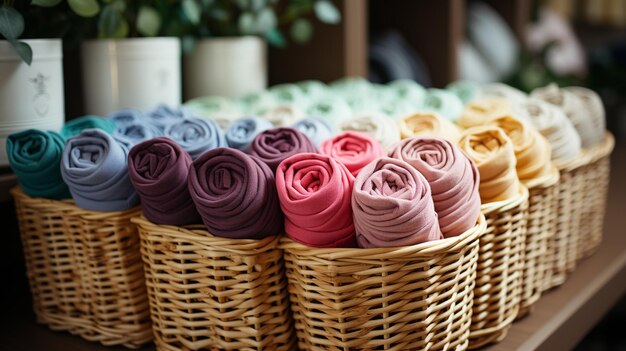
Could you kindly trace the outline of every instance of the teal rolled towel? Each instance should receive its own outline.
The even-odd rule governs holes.
[[[7,139],[7,154],[10,165],[17,177],[24,193],[30,196],[54,199],[70,198],[70,194],[67,186],[64,182],[61,175],[60,164],[65,143],[64,139],[56,132],[31,129],[12,134]]]

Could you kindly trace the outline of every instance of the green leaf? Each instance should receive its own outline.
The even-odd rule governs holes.
[[[255,24],[254,17],[251,12],[246,12],[242,14],[241,14],[238,20],[238,27],[241,34],[244,35],[250,34],[254,33],[255,29]]]
[[[181,38],[181,45],[183,53],[186,54],[192,53],[195,49],[197,42],[196,38],[188,35]]]
[[[23,42],[11,41],[10,42],[11,44],[17,52],[18,54],[26,64],[31,65],[33,53],[31,47],[27,44]]]
[[[44,7],[50,7],[58,5],[61,1],[62,0],[32,0],[31,4],[34,5]]]
[[[292,25],[290,29],[290,33],[291,37],[295,42],[300,44],[308,42],[311,38],[313,34],[313,27],[309,20],[303,19],[297,19]]]
[[[249,1],[251,0],[236,0],[235,2],[238,7],[242,10],[246,10],[249,6]]]
[[[11,7],[4,5],[0,7],[0,35],[4,36],[9,41],[17,39],[23,33],[24,29],[24,19],[18,11]]]
[[[266,0],[251,0],[251,9],[254,11],[258,11],[265,7],[267,3]]]
[[[142,6],[139,10],[137,18],[137,24],[136,24],[138,32],[145,36],[151,37],[157,35],[161,25],[161,19],[159,13],[154,8],[147,6]]]
[[[275,28],[265,33],[264,32],[264,36],[270,45],[277,47],[282,48],[286,46],[286,41],[282,33],[276,28]]]
[[[182,3],[182,7],[185,15],[189,21],[193,24],[198,24],[200,21],[201,13],[201,9],[198,3],[194,0],[183,0]]]
[[[85,17],[92,17],[96,15],[100,10],[100,6],[96,0],[68,0],[68,4],[73,11],[80,16]]]
[[[259,12],[256,16],[256,24],[255,29],[257,33],[264,33],[276,28],[277,24],[277,20],[276,16],[274,12],[271,8],[267,7]]]
[[[126,2],[123,0],[116,0],[111,3],[111,4],[113,8],[114,9],[119,12],[122,13],[126,10]]]
[[[314,8],[316,15],[321,22],[329,24],[338,24],[341,20],[341,15],[339,11],[331,1],[327,0],[319,0],[314,3]]]
[[[99,18],[98,26],[99,34],[99,38],[125,38],[128,34],[128,24],[125,20],[120,12],[116,11],[111,5],[105,6]]]

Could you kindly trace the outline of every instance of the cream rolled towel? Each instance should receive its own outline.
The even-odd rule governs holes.
[[[606,115],[603,103],[599,95],[594,91],[587,88],[574,86],[565,88],[563,89],[579,97],[585,107],[585,111],[593,126],[593,133],[590,133],[590,137],[589,144],[592,146],[598,144],[603,140],[606,128]]]
[[[513,143],[506,135],[502,129],[494,126],[479,126],[465,130],[460,141],[461,148],[474,162],[479,170],[480,178],[479,192],[482,204],[510,199],[519,194],[520,184],[516,171],[516,160]]]
[[[341,131],[353,131],[366,133],[379,142],[384,149],[388,149],[398,142],[400,141],[400,132],[398,126],[395,121],[379,113],[360,113],[345,121],[340,124]]]
[[[490,83],[482,86],[479,92],[479,97],[488,98],[501,98],[507,100],[510,104],[520,103],[524,101],[528,96],[527,94],[520,90],[512,87],[508,85],[501,83]]]
[[[576,94],[570,91],[560,88],[555,84],[551,84],[545,87],[536,89],[532,91],[531,96],[541,99],[556,106],[561,108],[572,123],[580,136],[583,148],[590,148],[602,140],[604,130],[599,133],[595,123],[588,108],[580,97]]]
[[[399,120],[400,134],[402,139],[407,138],[422,136],[440,137],[451,141],[457,143],[461,136],[461,131],[455,124],[442,117],[436,113],[428,112],[420,112],[411,114]]]
[[[581,149],[581,142],[580,137],[573,125],[561,109],[542,100],[535,98],[530,98],[525,101],[514,106],[513,111],[515,116],[522,117],[529,122],[547,139],[551,146],[552,151],[551,156],[552,161],[558,166],[558,165],[570,162],[580,155]]]
[[[304,115],[300,108],[295,105],[285,104],[281,104],[269,109],[263,116],[266,119],[275,127],[288,127],[295,123],[297,120],[301,119]]]
[[[490,120],[502,116],[511,114],[511,105],[507,100],[495,97],[493,98],[484,98],[473,101],[466,105],[464,109],[461,117],[456,123],[463,128],[469,128],[486,124]]]
[[[554,170],[551,161],[551,148],[547,140],[533,127],[512,116],[503,116],[492,120],[488,123],[502,129],[513,143],[514,150],[517,162],[516,166],[518,177],[521,182],[529,187],[535,184],[537,180],[545,179],[553,174]]]

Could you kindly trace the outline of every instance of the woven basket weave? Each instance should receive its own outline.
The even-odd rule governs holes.
[[[615,142],[613,136],[609,133],[607,133],[602,143],[590,151],[590,163],[585,169],[584,196],[585,200],[583,210],[581,217],[581,234],[578,250],[577,258],[580,259],[587,257],[594,253],[597,248],[602,241],[604,216],[606,208],[606,202],[608,194],[610,173],[610,155],[614,147]]]
[[[260,240],[220,238],[210,235],[203,226],[179,227],[153,224],[143,217],[133,218],[138,227],[141,238],[141,250],[146,272],[146,278],[156,345],[158,350],[294,350],[293,326],[291,322],[282,254],[278,247],[279,237],[271,237]]]
[[[286,265],[286,273],[289,280],[289,295],[294,316],[299,350],[331,350],[335,351],[362,350],[461,350],[467,349],[479,236],[483,233],[486,223],[482,214],[476,226],[459,236],[407,247],[358,249],[354,248],[315,248],[302,245],[287,238],[281,239]]]
[[[480,243],[472,317],[469,348],[473,349],[502,340],[519,312],[524,258],[524,248],[526,240],[526,228],[528,213],[528,190],[522,186],[519,195],[511,199],[482,205],[482,211],[486,217],[487,225],[486,231],[480,238]]]
[[[91,341],[96,341],[106,345],[123,345],[130,348],[136,348],[152,340],[152,336],[142,263],[139,252],[139,239],[136,229],[130,222],[130,218],[137,215],[138,208],[120,212],[94,212],[80,209],[71,202],[29,198],[18,189],[13,189],[30,281],[38,320],[56,330],[65,330]]]
[[[559,172],[553,165],[552,173],[545,177],[525,183],[529,191],[529,199],[527,225],[522,278],[520,307],[517,318],[521,318],[530,312],[531,308],[539,299],[542,293],[545,279],[551,272],[547,267],[547,252],[548,242],[554,235],[556,231],[558,207],[558,190]]]

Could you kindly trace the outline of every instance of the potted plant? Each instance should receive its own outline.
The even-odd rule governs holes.
[[[180,32],[171,34],[178,35],[182,38],[184,53],[184,90],[186,99],[202,96],[217,95],[228,97],[235,97],[265,89],[267,85],[266,43],[279,47],[287,45],[284,32],[288,32],[292,40],[297,43],[307,42],[313,33],[313,26],[307,16],[312,13],[323,23],[336,24],[342,19],[340,13],[330,0],[233,0],[181,0],[182,11],[178,12],[173,20],[177,25],[172,28]]]

